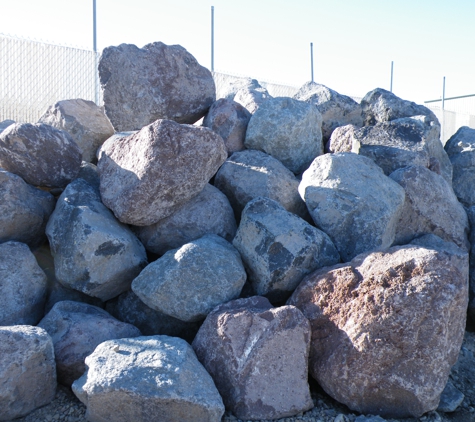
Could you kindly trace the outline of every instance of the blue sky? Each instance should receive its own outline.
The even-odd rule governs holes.
[[[421,103],[425,100],[440,98],[442,93],[442,78],[446,76],[446,97],[475,93],[475,0],[252,0],[97,0],[98,49],[127,42],[140,46],[155,41],[182,45],[204,66],[210,67],[211,53],[210,41],[211,5],[215,7],[215,70],[296,86],[300,86],[310,79],[310,41],[314,44],[314,79],[343,94],[361,96],[378,86],[389,90],[391,61],[394,61],[393,91],[398,96]],[[1,19],[0,32],[92,49],[92,0],[0,0]]]

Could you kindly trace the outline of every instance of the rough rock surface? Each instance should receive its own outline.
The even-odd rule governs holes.
[[[341,126],[334,129],[330,138],[325,146],[325,152],[330,153],[349,152],[358,153],[359,151],[360,145],[354,134],[359,128],[353,125],[349,124],[350,125]]]
[[[87,371],[85,375],[73,383],[73,391],[87,407],[87,418],[94,421],[135,422],[148,422],[152,420],[158,420],[166,422],[176,421],[219,422],[224,412],[222,400],[210,376],[199,362],[192,348],[184,340],[166,336],[151,336],[107,341],[98,346],[94,352],[86,358]]]
[[[54,260],[56,278],[65,286],[99,298],[104,301],[112,298],[129,289],[132,281],[146,265],[147,259],[145,248],[127,226],[117,221],[110,211],[102,204],[99,193],[83,179],[77,179],[69,184],[58,200],[56,208],[49,221],[46,230]]]
[[[36,325],[43,316],[43,312],[46,299],[47,289],[47,278],[45,274],[38,264],[34,256],[26,244],[10,241],[0,244],[0,326],[5,325]]]
[[[50,336],[41,328],[28,325],[13,325],[11,326],[0,326],[0,354],[1,358],[0,373],[0,421],[8,421],[25,415],[37,408],[45,405],[52,401],[56,392],[56,377],[53,346]]]
[[[207,128],[179,124],[169,120],[158,120],[135,134],[117,139],[106,141],[100,149],[98,165],[101,195],[104,204],[111,209],[119,220],[125,223],[141,226],[153,224],[170,215],[180,206],[199,193],[227,158],[227,153],[222,138]]]
[[[454,256],[450,251],[430,249],[413,245],[407,245],[358,256],[349,263],[316,271],[304,279],[287,303],[298,307],[310,321],[312,328],[312,340],[309,365],[311,373],[327,393],[354,411],[386,417],[417,417],[437,408],[440,396],[447,381],[451,366],[456,362],[464,334],[468,293],[468,274],[465,267],[459,267],[461,250]]]
[[[468,308],[468,314],[474,324],[475,322],[475,206],[472,206],[466,209],[470,227],[469,239],[470,245],[469,265],[470,283],[470,300]]]
[[[104,341],[113,339],[135,337],[141,336],[140,330],[132,325],[119,321],[102,309],[88,304],[71,301],[63,301],[55,304],[51,311],[37,325],[47,331],[53,340],[58,382],[69,387],[77,379],[83,375],[86,370],[84,359],[93,352],[96,347]]]
[[[227,241],[216,235],[210,234],[184,245],[178,249],[171,250],[157,260],[148,265],[132,283],[132,290],[145,304],[154,309],[184,321],[192,322],[204,319],[215,306],[238,297],[246,280],[246,273],[238,251]]]
[[[221,167],[215,177],[214,185],[224,193],[228,198],[238,221],[245,206],[249,201],[258,197],[267,197],[278,202],[287,210],[305,219],[308,219],[308,212],[305,204],[298,193],[299,182],[295,175],[278,160],[263,152],[255,150],[246,150],[233,154]]]
[[[199,194],[182,205],[171,215],[150,226],[134,227],[135,232],[148,251],[161,255],[171,249],[179,248],[186,243],[197,239],[207,234],[216,234],[231,242],[235,235],[237,228],[233,210],[226,196],[214,186],[207,184]]]
[[[280,161],[295,174],[300,174],[308,167],[314,158],[323,153],[321,126],[322,122],[321,115],[313,105],[286,97],[270,99],[263,103],[250,119],[246,133],[245,144],[246,148],[259,150],[267,153]]]
[[[0,167],[21,177],[28,183],[35,186],[53,187],[64,187],[77,176],[81,163],[81,151],[70,135],[66,132],[45,124],[18,123],[10,126],[0,134]]]
[[[5,120],[0,122],[0,135],[2,131],[11,125],[17,123],[13,120],[9,119]]]
[[[24,182],[22,178],[12,173],[0,169],[0,243],[12,240],[28,244],[30,247],[34,248],[40,245],[46,240],[45,229],[48,219],[54,209],[55,203],[54,197],[49,193],[34,187]]]
[[[463,207],[458,201],[451,187],[443,177],[421,166],[408,166],[391,173],[389,177],[403,187],[405,192],[405,201],[402,213],[396,229],[396,235],[394,243],[402,245],[410,242],[413,238],[422,234],[432,233],[447,241],[451,241],[460,247],[468,251],[470,247],[467,237],[469,230],[469,225],[467,215]]]
[[[222,137],[225,143],[229,155],[236,151],[240,151],[244,149],[244,143],[247,126],[251,116],[250,112],[240,104],[232,100],[221,98],[216,101],[210,108],[208,113],[203,120],[203,126],[207,127],[211,129]]]
[[[397,223],[400,217],[405,198],[404,189],[384,174],[380,167],[375,164],[371,159],[352,153],[341,153],[337,154],[326,154],[315,159],[308,170],[304,172],[299,188],[299,193],[306,203],[310,213],[317,227],[329,235],[338,250],[343,261],[348,261],[360,253],[382,247],[388,247],[393,243],[395,236]]]
[[[213,378],[226,406],[240,419],[276,419],[297,414],[314,406],[309,393],[307,368],[310,337],[310,328],[308,322],[296,308],[289,306],[275,308],[264,298],[255,296],[251,298],[232,301],[218,307],[209,314],[199,331],[192,345],[199,359]]]
[[[340,255],[328,235],[286,210],[274,200],[260,197],[249,202],[244,209],[238,231],[232,243],[240,253],[251,283],[256,293],[261,296],[265,296],[272,301],[286,300],[295,289],[304,276],[319,268],[336,264],[340,262]]]
[[[265,88],[261,86],[257,80],[249,78],[245,78],[245,79],[237,84],[238,88],[233,97],[234,101],[242,105],[249,113],[253,114],[257,111],[259,107],[267,101],[272,98],[272,97]]]
[[[325,142],[329,140],[333,131],[338,127],[350,124],[360,127],[363,125],[362,109],[360,105],[350,97],[340,94],[324,85],[313,82],[306,82],[292,98],[315,105],[322,116],[322,135]]]
[[[193,123],[203,117],[215,100],[215,85],[210,71],[198,63],[194,57],[179,45],[168,46],[160,42],[145,45],[142,49],[130,44],[122,44],[116,47],[108,47],[103,50],[99,65],[99,75],[103,91],[105,112],[117,132],[138,130],[158,119],[168,119],[183,123]]]

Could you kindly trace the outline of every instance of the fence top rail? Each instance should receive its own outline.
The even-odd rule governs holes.
[[[454,97],[450,97],[444,98],[444,101],[458,99],[473,97],[475,97],[475,94],[468,94],[470,95],[466,95]],[[426,103],[441,102],[442,100],[442,98],[438,99],[425,101],[423,102]]]
[[[0,32],[0,38],[6,38],[19,41],[48,45],[55,47],[59,47],[88,52],[94,52],[93,50],[78,46],[63,44],[55,42],[44,40],[24,37],[13,34],[9,34]]]

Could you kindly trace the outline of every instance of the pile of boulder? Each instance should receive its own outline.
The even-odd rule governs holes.
[[[470,254],[475,236],[469,229],[475,222],[475,130],[463,127],[443,146],[440,140],[440,125],[432,111],[377,88],[359,103],[318,83],[306,83],[293,98],[273,98],[253,79],[233,83],[218,100],[212,75],[183,48],[156,42],[141,48],[125,44],[104,49],[99,65],[105,108],[81,99],[61,101],[49,108],[36,124],[6,121],[0,129],[0,373],[0,421],[21,417],[53,400],[58,382],[69,387],[86,406],[90,421],[220,421],[225,410],[244,420],[277,419],[296,415],[313,407],[308,374],[332,397],[355,412],[395,418],[417,417],[436,409],[461,346],[468,315],[475,317],[475,256]]]

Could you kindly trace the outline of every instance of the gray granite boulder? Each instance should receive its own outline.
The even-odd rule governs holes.
[[[325,152],[330,153],[349,152],[358,153],[360,148],[359,141],[355,138],[355,133],[359,128],[353,125],[349,124],[350,125],[341,126],[334,129],[328,141],[325,145]]]
[[[246,133],[245,144],[246,148],[259,150],[267,153],[280,161],[295,174],[300,174],[309,166],[313,159],[323,153],[323,148],[321,126],[321,115],[315,107],[305,102],[284,97],[270,99],[263,103],[250,119]]]
[[[56,376],[53,345],[52,340],[44,329],[27,325],[13,325],[11,326],[0,326],[0,354],[1,358],[0,375],[0,421],[10,421],[28,414],[37,408],[48,404],[54,399],[56,392]]]
[[[13,120],[9,119],[5,120],[0,122],[0,133],[5,129],[11,125],[17,123]]]
[[[236,220],[240,221],[241,213],[247,203],[256,197],[267,197],[278,202],[287,210],[305,219],[309,218],[305,203],[304,203],[298,192],[299,181],[292,172],[279,161],[266,153],[255,150],[245,150],[233,154],[221,167],[215,177],[214,185],[224,193],[228,198],[236,216]]]
[[[330,236],[338,250],[343,262],[349,261],[357,255],[363,252],[390,246],[395,239],[396,229],[403,207],[405,198],[404,189],[383,173],[382,169],[369,158],[351,153],[339,153],[337,154],[326,154],[315,159],[308,170],[304,172],[299,188],[300,195],[305,201],[316,226]]]
[[[10,126],[0,134],[0,167],[23,178],[28,183],[35,186],[41,186],[53,188],[64,187],[77,176],[81,163],[81,151],[70,135],[66,132],[45,124],[18,123]]]
[[[292,306],[286,306],[275,308],[264,298],[255,296],[250,298],[231,301],[214,309],[208,316],[199,331],[192,345],[199,359],[213,378],[226,406],[237,418],[245,420],[277,419],[298,414],[313,407],[308,384],[308,353],[311,335],[309,323],[299,310]]]
[[[150,225],[172,214],[183,204],[199,194],[227,157],[227,152],[222,138],[207,128],[179,124],[170,120],[158,120],[132,135],[106,141],[101,148],[99,154],[98,169],[100,176],[100,190],[103,203],[111,209],[119,220],[125,223],[141,226]]]
[[[48,220],[55,207],[55,198],[49,193],[34,187],[24,182],[22,178],[12,173],[0,169],[0,243],[12,240],[28,244],[31,248],[36,248],[46,240],[45,229]]]
[[[49,107],[39,119],[37,123],[44,123],[68,132],[82,151],[82,160],[88,162],[95,161],[96,153],[97,149],[101,146],[104,141],[114,134],[114,129],[101,108],[97,106],[94,102],[81,99],[72,99],[60,101]]]
[[[246,130],[251,114],[240,104],[232,100],[223,98],[217,100],[210,108],[203,121],[203,126],[207,127],[211,129],[222,137],[225,143],[229,156],[234,152],[243,150]]]
[[[99,64],[99,76],[103,92],[105,112],[117,132],[138,130],[158,119],[168,119],[183,123],[193,123],[203,117],[215,100],[215,85],[210,71],[199,64],[193,56],[179,45],[168,46],[161,42],[155,42],[140,48],[131,44],[122,44],[116,47],[112,46],[104,49]]]
[[[70,301],[62,301],[55,304],[40,322],[38,326],[46,330],[53,340],[58,382],[69,387],[77,379],[83,375],[86,370],[84,360],[101,343],[107,340],[142,336],[140,330],[134,326],[117,320],[103,309],[85,303]]]
[[[437,408],[441,394],[447,382],[452,365],[456,362],[464,335],[468,297],[468,278],[467,265],[460,266],[460,248],[455,255],[447,248],[438,249],[407,245],[360,255],[349,263],[318,270],[304,279],[287,303],[298,307],[309,320],[312,328],[312,339],[309,365],[310,373],[328,394],[354,411],[391,418],[418,417]]]
[[[340,256],[335,246],[326,234],[285,209],[274,200],[260,197],[249,202],[244,209],[239,227],[233,244],[240,253],[249,277],[255,291],[258,295],[265,296],[272,301],[279,301],[286,300],[295,289],[305,275],[319,268],[336,264],[340,262]]]
[[[87,372],[72,385],[73,392],[87,407],[86,418],[92,421],[137,422],[149,422],[153,420],[168,422],[177,421],[188,422],[220,422],[224,412],[224,405],[211,377],[199,362],[191,346],[181,339],[165,336],[151,336],[107,341],[99,345],[93,353],[86,358]]]
[[[405,203],[396,230],[395,244],[408,244],[413,238],[423,234],[432,233],[447,241],[451,242],[468,251],[470,246],[467,238],[469,230],[469,224],[466,212],[458,200],[451,187],[443,177],[421,166],[408,166],[394,171],[389,177],[403,187],[405,192]]]
[[[210,234],[184,245],[178,249],[171,250],[157,260],[148,265],[132,283],[132,290],[145,304],[154,309],[184,321],[191,322],[201,320],[216,306],[238,297],[246,280],[246,274],[239,253],[229,242],[214,234]]]
[[[234,85],[237,89],[232,99],[236,102],[243,106],[249,113],[254,114],[263,103],[272,98],[267,89],[261,86],[257,80],[249,78],[244,78]]]
[[[469,240],[470,244],[469,265],[470,289],[470,300],[468,308],[468,314],[473,322],[475,322],[475,206],[472,206],[466,209],[468,218],[469,219],[470,229]]]
[[[26,244],[10,241],[0,244],[0,325],[35,325],[39,322],[43,315],[47,292],[47,278],[45,274],[38,264],[34,256]]]
[[[182,205],[171,215],[149,226],[138,226],[133,229],[148,251],[161,255],[171,249],[175,249],[191,241],[212,233],[220,236],[229,241],[234,238],[237,228],[233,210],[226,196],[214,186],[207,184],[199,194]]]
[[[313,82],[306,82],[292,98],[317,106],[316,107],[322,116],[322,133],[324,142],[329,140],[333,131],[338,127],[350,124],[360,127],[363,125],[362,107],[350,97],[340,94],[324,85]]]
[[[132,281],[146,265],[147,259],[145,248],[127,226],[117,221],[110,211],[102,203],[98,192],[83,179],[77,179],[70,183],[58,200],[56,208],[49,220],[46,231],[54,258],[55,274],[57,279],[65,286],[99,298],[104,301],[112,298],[129,289]]]

